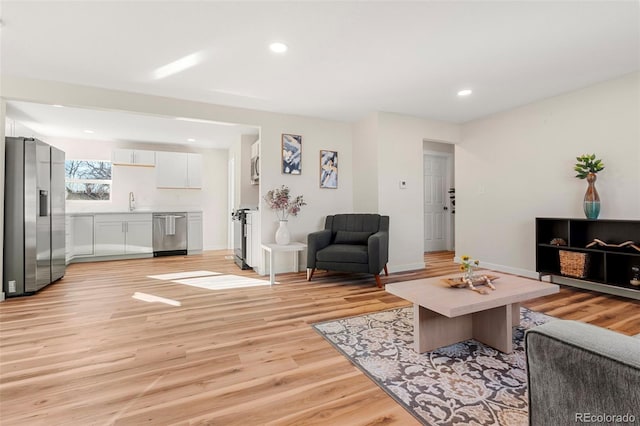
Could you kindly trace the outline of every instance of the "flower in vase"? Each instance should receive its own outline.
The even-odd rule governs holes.
[[[306,205],[302,195],[299,195],[294,198],[291,197],[289,188],[283,184],[280,188],[276,188],[267,192],[264,199],[268,207],[276,212],[276,216],[280,221],[287,220],[289,215],[296,216],[300,211],[302,206]]]
[[[469,276],[469,277],[473,275],[473,269],[479,266],[479,261],[477,260],[471,259],[469,255],[465,255],[461,257],[462,262],[460,266],[460,270],[465,273],[465,275]]]

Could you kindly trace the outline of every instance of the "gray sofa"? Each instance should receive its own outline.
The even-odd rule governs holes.
[[[564,320],[556,320],[528,330],[525,336],[525,343],[529,392],[529,425],[573,425],[582,423],[599,424],[640,424],[640,339],[628,336],[588,324]],[[628,417],[607,417],[624,415]]]
[[[388,276],[387,268],[389,240],[389,217],[376,214],[337,214],[326,217],[324,230],[308,234],[307,271],[307,279],[310,281],[316,268],[318,269],[351,272],[370,273],[374,275],[378,287],[383,287],[379,275],[383,269]]]

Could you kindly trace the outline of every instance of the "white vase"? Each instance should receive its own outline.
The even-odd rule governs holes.
[[[275,240],[278,245],[288,245],[290,242],[290,233],[288,229],[286,220],[279,220],[279,227],[276,232],[275,236]]]

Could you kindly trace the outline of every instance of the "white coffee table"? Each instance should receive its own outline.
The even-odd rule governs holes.
[[[266,243],[261,245],[263,252],[268,252],[269,256],[270,285],[276,284],[275,283],[274,253],[283,252],[293,252],[294,256],[294,271],[298,272],[299,270],[298,252],[304,250],[307,246],[306,244],[298,242],[292,242],[287,245],[280,245],[273,243]]]
[[[535,280],[488,271],[481,272],[500,277],[492,283],[497,289],[484,295],[465,288],[452,288],[443,281],[444,277],[438,277],[395,283],[386,285],[386,291],[414,303],[414,343],[416,352],[421,353],[473,338],[506,353],[512,353],[512,327],[520,323],[520,302],[559,292],[558,285],[545,283]]]

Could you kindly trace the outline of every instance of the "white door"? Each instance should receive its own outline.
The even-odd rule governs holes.
[[[425,252],[439,251],[447,249],[447,235],[446,231],[448,210],[447,203],[447,157],[428,154],[424,156],[424,248]]]
[[[227,249],[234,249],[234,225],[231,216],[232,211],[235,210],[235,163],[234,158],[230,158],[228,164],[228,208],[229,216],[227,216],[228,230],[228,236]]]

